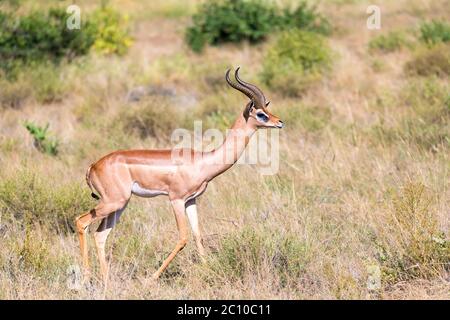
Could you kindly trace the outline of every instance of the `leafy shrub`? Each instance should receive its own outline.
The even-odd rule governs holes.
[[[284,9],[282,14],[279,18],[280,22],[279,22],[282,29],[286,29],[297,28],[307,31],[316,32],[325,35],[329,35],[331,32],[331,25],[327,19],[323,15],[319,14],[314,6],[310,6],[305,2],[301,2],[296,8],[292,9]]]
[[[396,51],[408,45],[409,43],[404,33],[396,31],[392,31],[385,35],[381,35],[374,38],[369,42],[369,50],[372,51],[391,52]]]
[[[380,258],[383,263],[385,276],[388,281],[404,280],[417,277],[429,277],[434,276],[443,270],[450,254],[450,243],[439,229],[437,217],[431,205],[432,201],[430,194],[422,183],[408,182],[400,192],[395,193],[392,197],[392,209],[387,221],[383,221]]]
[[[122,16],[120,13],[109,7],[105,7],[95,11],[89,21],[93,30],[95,40],[92,47],[97,51],[106,54],[111,54],[113,53],[121,55],[126,53],[132,42],[127,26],[128,22],[128,16]]]
[[[319,79],[324,72],[330,67],[332,54],[324,38],[318,34],[300,30],[292,29],[282,33],[272,47],[269,49],[264,61],[263,70],[261,74],[262,80],[268,85],[285,94],[295,96],[300,95],[312,84]]]
[[[49,123],[44,127],[39,126],[32,122],[25,122],[25,127],[28,131],[34,138],[34,146],[41,152],[54,156],[58,154],[58,144],[59,144],[58,140],[49,138],[48,133]]]
[[[221,42],[238,42],[243,40],[258,41],[268,35],[273,27],[273,22],[276,16],[274,7],[265,2],[253,0],[246,1],[242,0],[236,0],[232,1],[228,0],[215,0],[206,3],[201,7],[199,12],[193,16],[194,25],[188,29],[186,35],[188,43],[194,51],[200,51],[206,43],[213,44],[217,44]]]
[[[72,58],[76,56],[86,54],[94,42],[94,39],[89,27],[83,25],[80,30],[69,30],[66,26],[66,21],[68,14],[62,9],[51,9],[46,15],[41,12],[33,12],[28,15],[18,18],[10,14],[0,12],[0,59],[2,68],[8,67],[14,61],[57,60],[63,57]]]
[[[405,72],[410,75],[428,76],[432,75],[436,75],[441,77],[450,76],[450,45],[442,44],[429,49],[426,49],[420,52],[410,61],[405,64]]]
[[[78,183],[60,184],[46,175],[33,172],[29,169],[25,168],[17,171],[10,175],[2,177],[0,181],[0,212],[3,219],[8,220],[15,219],[24,223],[24,225],[31,223],[38,223],[59,231],[65,232],[72,229],[74,218],[93,207],[93,203],[89,190],[84,183]]]
[[[434,21],[423,23],[420,28],[420,39],[424,42],[429,45],[434,45],[438,43],[446,42],[450,42],[450,24],[444,21],[432,20]]]
[[[0,12],[0,67],[7,70],[12,69],[18,64],[27,63],[31,61],[42,61],[49,60],[57,62],[63,58],[72,59],[77,56],[84,55],[88,53],[92,46],[97,50],[103,53],[114,53],[121,54],[125,53],[130,44],[130,40],[126,26],[127,20],[111,8],[104,7],[95,11],[92,16],[81,20],[80,29],[69,30],[65,24],[69,15],[64,9],[50,9],[47,14],[36,11],[18,18],[12,14]]]
[[[327,20],[316,12],[315,7],[310,7],[304,2],[300,3],[295,9],[291,10],[287,9],[281,10],[270,2],[254,0],[213,0],[202,5],[198,13],[192,17],[193,25],[187,29],[186,36],[187,42],[192,49],[197,52],[201,51],[206,44],[210,44],[214,45],[225,42],[239,42],[243,40],[247,40],[251,42],[256,42],[265,39],[269,33],[280,29],[299,28],[306,30],[314,31],[326,34],[330,32],[330,26]]]

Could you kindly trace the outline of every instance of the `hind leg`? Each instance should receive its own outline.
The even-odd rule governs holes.
[[[122,213],[125,209],[126,205],[119,210],[105,218],[102,221],[95,233],[94,236],[99,261],[100,265],[100,270],[106,287],[108,276],[108,272],[109,268],[106,260],[105,249],[105,244],[108,236],[110,232],[115,225],[119,220]]]
[[[89,274],[88,247],[87,246],[87,238],[86,236],[87,230],[90,224],[99,219],[107,217],[110,214],[124,207],[127,201],[117,201],[108,203],[102,202],[98,204],[95,208],[88,212],[78,217],[75,221],[80,243],[80,247],[82,258],[85,275]]]
[[[84,270],[85,275],[89,275],[88,247],[87,249],[87,239],[86,235],[88,227],[95,219],[95,209],[92,210],[76,218],[75,221],[76,226],[79,239],[82,259]]]

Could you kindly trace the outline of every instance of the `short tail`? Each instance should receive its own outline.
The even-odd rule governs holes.
[[[97,200],[101,199],[99,197],[99,196],[92,192],[91,194],[92,198],[96,199]]]
[[[89,187],[91,190],[92,191],[91,196],[95,199],[97,200],[101,198],[96,194],[94,193],[94,189],[91,183],[90,178],[90,172],[92,165],[90,165],[87,170],[86,175],[86,182]]]

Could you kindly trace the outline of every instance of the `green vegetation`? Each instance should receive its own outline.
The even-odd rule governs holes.
[[[86,0],[76,1],[82,11],[82,34],[62,37],[57,18],[45,20],[51,8],[68,6],[73,1],[33,0],[0,1],[3,22],[1,54],[9,57],[0,73],[0,299],[446,299],[450,299],[447,280],[450,269],[450,234],[448,218],[450,203],[450,120],[449,43],[445,38],[445,22],[431,19],[443,16],[449,0],[417,1],[405,11],[405,2],[379,0],[386,18],[380,38],[354,27],[363,16],[360,0],[331,0],[317,4],[317,9],[300,1],[246,1],[242,13],[232,6],[245,0],[197,1],[157,0],[109,1],[106,8]],[[86,167],[111,151],[129,149],[170,149],[179,143],[170,138],[175,128],[186,128],[193,134],[194,121],[202,120],[203,143],[207,150],[222,143],[214,128],[225,134],[243,110],[248,98],[225,84],[224,71],[240,65],[243,79],[260,87],[271,104],[267,108],[287,125],[281,130],[259,130],[250,141],[257,149],[258,164],[238,164],[212,181],[207,190],[196,202],[207,255],[205,263],[200,260],[191,232],[189,241],[157,283],[150,282],[151,276],[173,249],[179,237],[170,203],[165,196],[148,199],[133,196],[105,245],[111,271],[107,289],[101,283],[93,235],[100,221],[95,221],[89,229],[88,244],[92,279],[71,289],[81,277],[82,265],[74,219],[98,205],[85,181]],[[239,41],[245,45],[225,45],[195,54],[185,42],[184,33],[191,25],[188,17],[213,3],[227,6],[229,11],[208,12],[208,33],[194,19],[193,26],[203,35],[215,35],[200,45]],[[88,31],[92,38],[83,53],[59,47],[63,41],[84,41]],[[16,60],[11,49],[18,38],[27,41]],[[267,158],[277,174],[263,176],[258,169],[267,167]],[[30,30],[31,38],[12,36],[11,30]],[[255,149],[247,149],[242,156],[253,162]],[[135,44],[133,50],[126,50],[131,37]],[[39,30],[46,22],[54,27]],[[333,34],[326,21],[333,22]]]
[[[286,8],[282,11],[283,13],[278,17],[279,21],[280,29],[286,29],[297,28],[302,30],[314,32],[325,35],[331,35],[331,25],[329,21],[321,14],[317,10],[315,6],[311,6],[306,1],[302,1],[293,8]]]
[[[18,65],[35,61],[52,61],[57,62],[64,58],[70,60],[78,56],[87,54],[92,47],[103,53],[111,53],[124,54],[129,46],[131,41],[126,27],[126,21],[116,10],[106,7],[97,10],[87,19],[81,19],[80,29],[69,30],[65,24],[69,15],[64,9],[57,8],[51,9],[45,14],[39,11],[32,12],[27,15],[16,17],[13,13],[0,12],[0,68],[8,70],[14,69]]]
[[[24,125],[27,130],[33,136],[34,140],[34,146],[41,152],[54,156],[58,155],[58,147],[59,143],[57,139],[53,138],[49,138],[48,127],[49,129],[49,123],[44,127],[39,126],[32,122],[27,121]]]
[[[268,6],[267,3],[252,0],[248,1],[237,0],[239,1],[216,1],[206,2],[201,8],[198,13],[193,16],[193,26],[187,29],[186,36],[187,42],[194,51],[201,51],[205,44],[217,44],[221,42],[239,42],[245,39],[251,41],[259,41],[268,35],[273,27],[273,21],[276,16],[272,6]]]
[[[68,14],[62,9],[51,9],[46,15],[41,12],[33,12],[25,16],[17,18],[12,14],[0,12],[0,59],[1,63],[0,67],[4,68],[10,66],[12,62],[23,62],[47,60],[58,60],[64,57],[69,59],[79,55],[83,55],[87,53],[94,42],[94,38],[89,25],[83,24],[80,30],[69,30],[66,26],[66,21]]]
[[[261,77],[264,82],[271,87],[287,95],[294,96],[301,95],[309,87],[316,82],[331,65],[332,53],[325,39],[321,36],[315,33],[293,29],[282,33],[274,44],[269,49],[264,61],[263,69]]]
[[[444,21],[433,20],[430,22],[425,22],[421,25],[420,30],[420,39],[424,42],[429,45],[434,45],[440,43],[445,43],[450,41],[450,25],[448,22]]]
[[[253,42],[257,42],[264,39],[271,33],[280,29],[299,28],[306,30],[327,34],[331,31],[329,23],[324,17],[317,13],[315,8],[308,6],[305,2],[301,2],[294,10],[288,9],[281,10],[272,3],[267,1],[247,0],[215,0],[206,3],[200,8],[199,12],[192,17],[193,25],[187,29],[186,36],[186,40],[190,47],[195,51],[200,52],[206,44],[210,44],[214,45],[225,42],[239,42],[246,40]]]
[[[109,7],[103,7],[102,9],[94,11],[89,21],[93,30],[94,38],[93,49],[104,54],[117,54],[122,55],[126,53],[132,42],[132,38],[129,36],[128,21],[128,17],[122,15],[117,11]]]
[[[369,48],[371,51],[392,52],[401,49],[406,46],[411,45],[407,39],[405,33],[397,31],[393,31],[384,35],[380,35],[370,40],[369,44]]]

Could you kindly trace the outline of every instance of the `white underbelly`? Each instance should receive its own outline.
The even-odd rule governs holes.
[[[136,182],[134,182],[131,189],[132,193],[138,196],[143,197],[153,197],[161,195],[167,195],[169,194],[165,191],[148,189],[143,188]]]

